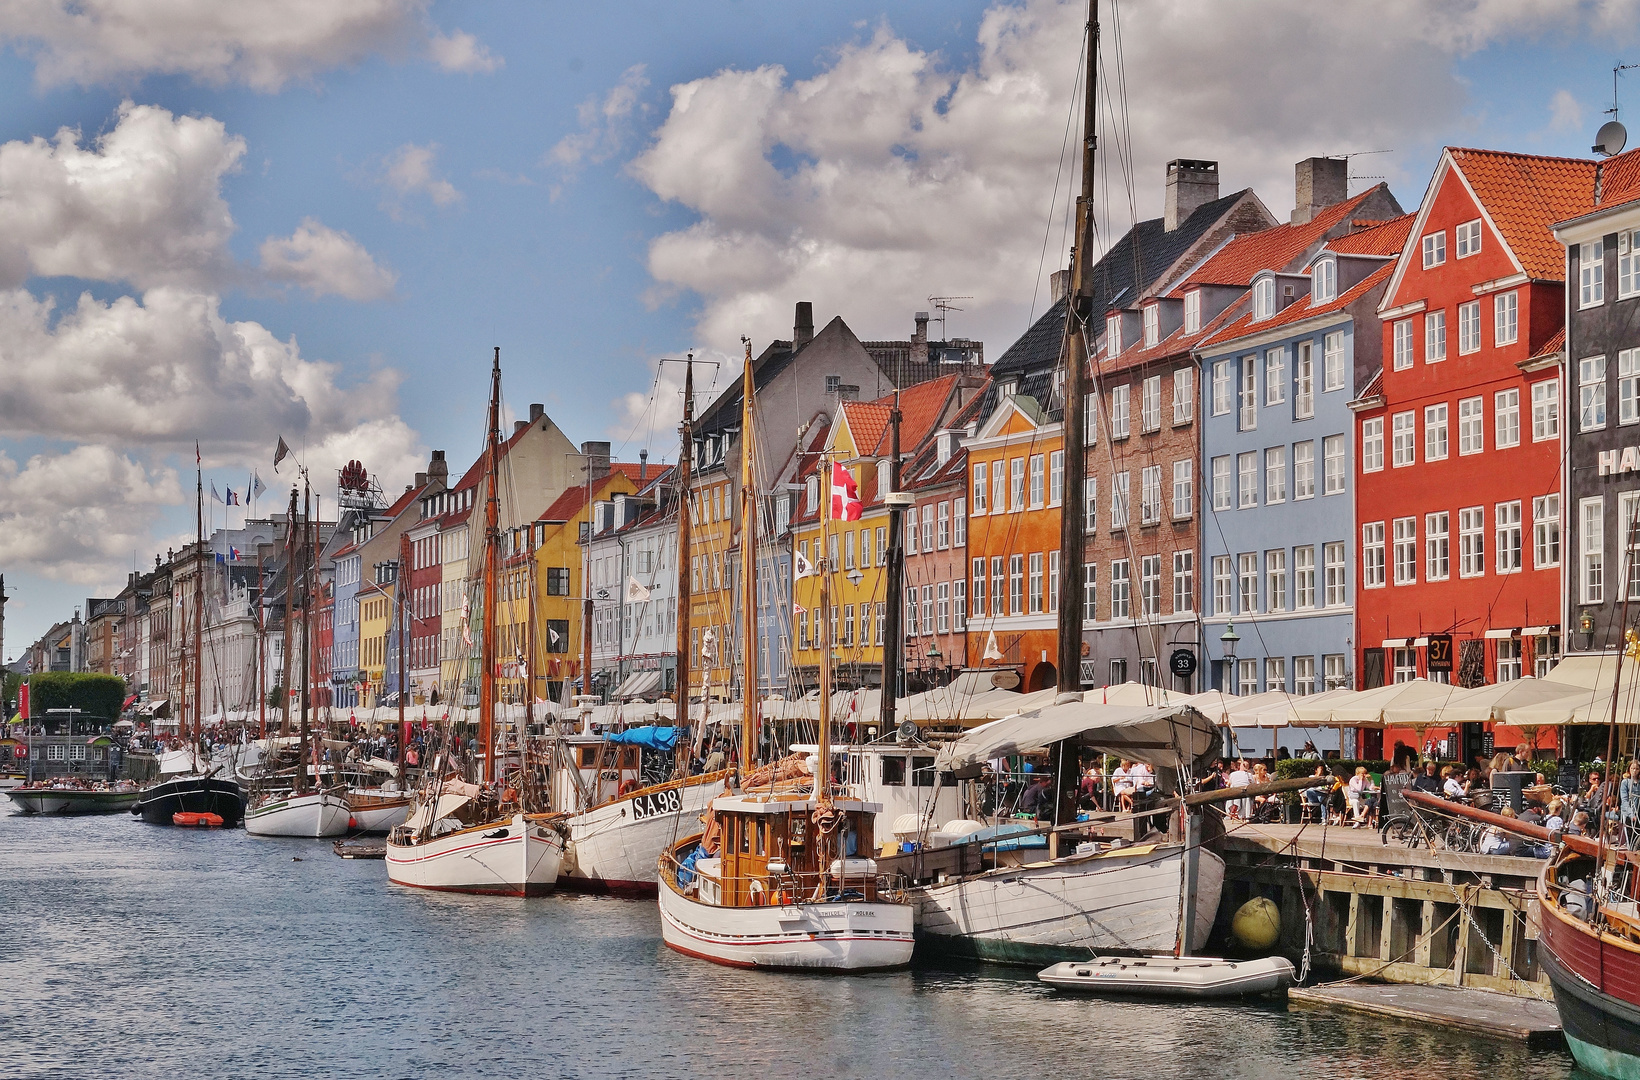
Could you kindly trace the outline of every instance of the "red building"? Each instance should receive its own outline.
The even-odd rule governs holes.
[[[1560,452],[1565,406],[1558,365],[1564,333],[1564,256],[1549,227],[1592,204],[1594,162],[1464,149],[1444,151],[1382,300],[1383,370],[1356,401],[1357,636],[1355,684],[1365,688],[1422,677],[1474,686],[1544,671],[1559,652],[1562,543]],[[1465,761],[1483,750],[1485,730],[1468,724],[1460,748]],[[1383,741],[1416,742],[1416,734],[1389,731]]]

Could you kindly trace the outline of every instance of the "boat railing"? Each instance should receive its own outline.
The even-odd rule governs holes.
[[[682,866],[675,853],[667,852],[661,857],[658,870],[664,884],[681,893],[698,892],[697,880],[708,877],[720,895],[744,896],[750,899],[750,906],[765,906],[809,902],[835,902],[854,899],[882,900],[887,899],[897,901],[904,898],[909,882],[903,875],[870,873],[840,874],[787,870],[779,872],[727,875],[706,873],[697,864],[689,869],[691,880],[686,884],[679,884],[678,874]]]

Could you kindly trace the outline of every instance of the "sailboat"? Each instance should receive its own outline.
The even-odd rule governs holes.
[[[787,758],[752,771],[749,763],[757,745],[756,557],[759,515],[754,483],[753,369],[749,342],[745,354],[742,425],[741,540],[743,658],[740,790],[712,800],[701,832],[674,845],[660,857],[658,898],[664,943],[679,952],[728,966],[783,969],[859,971],[899,967],[909,963],[914,946],[913,909],[878,880],[873,829],[882,806],[836,793],[830,766],[830,668],[822,661],[818,753],[810,759]],[[829,576],[836,568],[821,560],[822,657],[831,657]],[[822,551],[828,514],[822,514]]]
[[[227,827],[239,825],[245,809],[245,793],[236,781],[220,775],[222,764],[206,766],[198,748],[202,730],[202,691],[204,595],[204,578],[207,566],[204,527],[202,468],[196,443],[196,537],[192,629],[184,656],[191,678],[191,694],[179,714],[179,736],[188,743],[185,767],[144,791],[130,811],[150,824],[174,824],[176,814],[216,814]],[[184,676],[183,689],[190,687],[189,677]],[[190,737],[189,720],[190,708],[193,722]]]
[[[498,773],[495,730],[497,656],[497,573],[501,541],[499,524],[500,370],[498,347],[493,361],[486,448],[485,531],[482,542],[482,616],[479,723],[478,784],[447,776],[449,761],[441,752],[430,771],[407,821],[388,833],[386,859],[388,879],[395,884],[448,891],[519,896],[545,895],[556,887],[566,844],[561,824],[540,812],[529,812],[525,803],[532,789],[527,783],[514,786]],[[520,751],[527,734],[520,731]]]

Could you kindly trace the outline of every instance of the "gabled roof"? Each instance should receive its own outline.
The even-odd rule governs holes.
[[[1374,289],[1386,284],[1394,270],[1393,263],[1387,262],[1382,266],[1328,303],[1312,306],[1307,298],[1299,298],[1270,318],[1254,322],[1250,311],[1244,311],[1200,344],[1204,347],[1219,345],[1253,334],[1263,334],[1271,330],[1341,311]]]
[[[1330,240],[1325,246],[1327,250],[1340,254],[1393,257],[1399,254],[1404,247],[1415,217],[1411,212],[1398,217],[1379,222],[1353,222],[1361,227],[1347,235]]]
[[[853,440],[856,453],[862,456],[870,456],[875,454],[891,421],[892,406],[890,401],[873,401],[869,402],[847,401],[842,403],[842,412]]]
[[[583,484],[568,488],[541,514],[535,519],[537,523],[560,523],[570,521],[588,502],[588,487]],[[591,501],[597,502],[618,477],[624,477],[636,484],[640,468],[639,463],[611,463],[610,472],[592,485],[590,493]]]
[[[1465,148],[1448,148],[1447,154],[1526,273],[1536,280],[1564,281],[1565,251],[1550,230],[1554,223],[1594,209],[1596,162],[1584,159],[1548,157]]]
[[[1387,185],[1380,184],[1342,202],[1324,208],[1308,222],[1284,224],[1236,238],[1207,260],[1182,283],[1171,291],[1170,295],[1181,296],[1189,289],[1203,285],[1248,286],[1256,274],[1264,270],[1282,271],[1333,228],[1353,218],[1355,211]]]
[[[1640,199],[1640,147],[1601,161],[1598,166],[1598,195],[1597,208],[1603,209]]]

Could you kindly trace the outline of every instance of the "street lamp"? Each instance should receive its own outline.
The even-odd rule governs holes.
[[[1594,624],[1591,612],[1585,608],[1580,614],[1576,630],[1583,639],[1583,647],[1586,652],[1592,647],[1592,641],[1594,630]]]
[[[1233,620],[1229,620],[1225,631],[1220,637],[1224,658],[1223,662],[1226,666],[1225,676],[1221,683],[1234,693],[1233,677],[1236,661],[1236,648],[1241,640],[1234,627]]]
[[[932,643],[925,654],[929,675],[929,681],[937,684],[938,672],[943,658],[943,654],[936,643]]]

